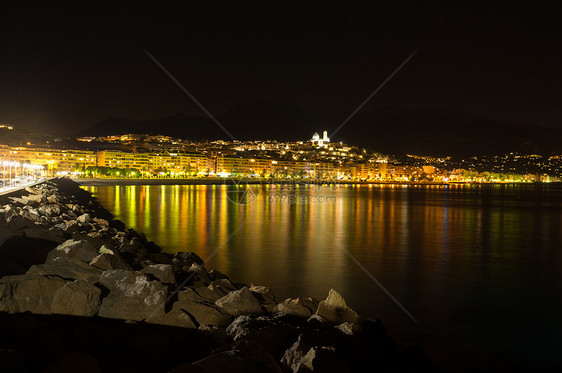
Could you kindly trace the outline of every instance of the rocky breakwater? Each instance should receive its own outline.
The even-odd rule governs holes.
[[[106,323],[111,320],[157,334],[144,341],[148,346],[141,355],[149,355],[163,346],[173,345],[165,339],[181,330],[188,333],[192,348],[175,352],[173,356],[163,353],[153,359],[149,370],[180,372],[300,372],[393,371],[432,371],[433,367],[418,347],[399,348],[387,334],[381,322],[375,319],[364,319],[348,306],[340,294],[332,288],[324,301],[311,298],[278,299],[269,287],[234,282],[217,270],[207,270],[202,259],[192,252],[180,252],[174,255],[161,253],[159,247],[142,234],[126,228],[122,222],[116,220],[88,194],[71,181],[59,179],[28,188],[18,196],[9,197],[0,207],[0,253],[3,265],[0,276],[0,311],[9,319],[11,335],[17,340],[19,332],[29,333],[29,326],[19,328],[23,317],[42,318],[39,323],[51,322],[41,315],[75,317],[96,324]],[[131,354],[107,354],[107,345],[115,344],[114,349],[138,347],[135,333],[125,344],[120,336],[104,340],[105,348],[91,344],[69,358],[66,340],[75,332],[56,332],[56,338],[63,346],[40,367],[64,371],[64,366],[85,371],[110,370],[123,359],[132,359]],[[13,349],[19,358],[8,354],[8,364],[30,366],[24,357],[33,355],[26,346]],[[76,328],[74,321],[61,328]],[[137,363],[135,371],[144,370]],[[0,327],[6,328],[6,320]]]

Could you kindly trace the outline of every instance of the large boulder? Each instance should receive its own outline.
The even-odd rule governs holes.
[[[76,222],[80,225],[84,226],[90,223],[91,219],[90,214],[86,213],[85,213],[76,218]]]
[[[75,240],[71,239],[64,242],[58,246],[49,253],[47,257],[47,263],[52,261],[58,257],[65,256],[69,258],[73,258],[88,263],[92,261],[98,254],[98,252],[92,244],[85,240]]]
[[[317,311],[317,303],[311,298],[304,298],[306,299],[296,298],[297,299],[288,298],[283,302],[279,304],[274,308],[273,313],[282,313],[296,316],[309,319],[308,318]]]
[[[224,312],[230,315],[235,316],[250,314],[264,314],[263,310],[258,300],[253,296],[248,287],[246,286],[239,290],[231,291],[226,295],[214,302],[215,304],[221,308]]]
[[[190,315],[185,311],[177,307],[164,314],[160,314],[155,316],[149,317],[146,320],[147,323],[186,328],[190,328],[194,329],[198,327],[198,323],[193,320],[193,316]]]
[[[154,264],[152,265],[148,265],[140,271],[145,274],[151,275],[153,276],[163,283],[175,285],[177,284],[174,274],[174,270],[172,265],[168,264]]]
[[[89,265],[79,260],[61,256],[53,259],[49,262],[42,264],[31,266],[26,275],[33,275],[56,276],[72,281],[75,280],[82,280],[87,282],[93,284],[99,281],[103,271],[100,269]]]
[[[333,372],[344,373],[350,371],[346,363],[335,351],[334,347],[315,347],[310,348],[310,349],[305,356],[304,355],[298,364],[298,369],[295,371],[293,368],[293,372],[315,372],[321,373],[326,372],[326,373]]]
[[[51,313],[51,306],[56,292],[66,284],[66,281],[56,276],[49,277],[38,274],[29,275],[7,276],[0,279],[0,311],[7,312],[23,312],[28,311],[39,314],[47,314]]]
[[[330,322],[339,324],[343,322],[349,322],[356,323],[360,321],[360,316],[346,304],[345,299],[337,292],[333,289],[331,289],[327,298],[319,303],[316,314],[323,316]]]
[[[105,252],[100,254],[93,259],[89,264],[92,266],[105,270],[121,269],[124,270],[133,270],[118,254],[110,253]]]
[[[151,317],[156,317],[164,314],[166,298],[168,293],[166,286],[156,281],[152,281],[145,275],[139,272],[128,271],[124,270],[110,270],[103,272],[100,280],[100,284],[109,290],[109,294],[103,299],[99,312],[99,316],[110,318],[123,319],[139,321]]]
[[[65,315],[86,316],[94,316],[100,308],[100,302],[101,290],[97,287],[85,281],[78,280],[76,281],[67,283],[59,289],[58,289],[54,295],[51,308],[51,312]]]
[[[180,299],[174,303],[172,310],[182,310],[192,317],[199,326],[218,326],[225,327],[229,325],[233,317],[225,313],[215,305],[211,303],[195,301],[191,300]]]

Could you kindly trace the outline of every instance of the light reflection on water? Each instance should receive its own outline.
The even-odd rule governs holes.
[[[428,350],[453,347],[474,360],[488,362],[522,360],[527,364],[550,360],[553,365],[554,346],[562,344],[562,326],[558,316],[562,310],[561,252],[562,248],[562,190],[555,187],[535,186],[382,186],[378,185],[316,186],[137,185],[84,187],[98,198],[101,204],[129,226],[144,233],[167,252],[194,251],[205,260],[218,249],[206,266],[226,273],[235,281],[271,286],[279,297],[311,296],[323,299],[331,287],[344,295],[350,305],[364,315],[382,318],[394,334],[425,341]],[[359,260],[421,323],[424,329],[419,331],[407,317],[344,253],[338,243]],[[302,196],[307,203],[290,203],[270,196]],[[325,197],[324,203],[318,203],[320,197]]]

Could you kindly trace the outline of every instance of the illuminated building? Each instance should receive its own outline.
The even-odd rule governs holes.
[[[51,149],[19,147],[9,147],[6,153],[6,146],[0,150],[3,154],[2,157],[9,160],[34,165],[38,165],[47,166],[47,169],[61,171],[73,171],[82,168],[96,165],[96,155],[94,151],[82,150]]]

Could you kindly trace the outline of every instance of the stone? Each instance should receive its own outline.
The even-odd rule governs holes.
[[[59,277],[49,277],[37,274],[31,275],[27,275],[9,276],[3,277],[0,281],[0,311],[7,312],[23,312],[28,311],[39,314],[47,314],[51,313],[51,306],[55,293],[67,283]]]
[[[91,220],[93,221],[99,225],[99,226],[104,227],[109,227],[109,222],[105,219],[103,219],[95,217]]]
[[[90,214],[86,213],[81,215],[80,215],[76,220],[78,224],[83,226],[89,223],[90,223],[91,219]]]
[[[173,263],[182,267],[186,266],[189,267],[194,263],[198,264],[202,266],[204,265],[204,261],[198,256],[195,253],[191,252],[177,252],[174,256],[172,260]]]
[[[46,262],[51,262],[55,258],[62,256],[79,260],[89,263],[99,254],[92,244],[85,240],[76,241],[71,239],[64,242],[60,245],[54,249],[48,254]]]
[[[294,373],[299,372],[301,362],[304,357],[310,349],[312,347],[304,341],[304,335],[300,334],[295,342],[291,346],[290,348],[285,351],[281,360],[281,364],[290,371]]]
[[[101,290],[97,287],[85,281],[78,280],[73,282],[69,282],[56,291],[54,295],[51,308],[51,312],[65,315],[84,316],[90,317],[96,315],[100,307],[100,302]]]
[[[121,269],[124,270],[133,270],[119,255],[111,253],[112,254],[106,253],[102,253],[95,257],[89,264],[92,266],[105,270]]]
[[[212,282],[211,278],[205,268],[200,265],[196,263],[193,263],[187,270],[188,276],[192,276],[193,280],[193,283],[201,285],[207,285],[211,283]]]
[[[203,286],[195,288],[188,288],[184,291],[178,292],[178,299],[192,300],[196,301],[214,303],[225,295],[223,292],[217,289],[211,289],[212,285],[208,287]]]
[[[187,312],[179,308],[174,308],[163,315],[159,315],[147,318],[146,321],[148,323],[162,325],[178,327],[196,329],[198,325]]]
[[[274,308],[273,313],[282,313],[296,316],[308,319],[311,315],[315,313],[317,308],[312,299],[310,298],[303,299],[299,298],[294,299],[288,298],[283,302],[279,304]]]
[[[351,336],[358,334],[360,331],[360,325],[356,323],[346,322],[344,322],[334,327],[344,334]]]
[[[74,259],[62,256],[55,258],[49,262],[42,264],[31,266],[26,274],[31,275],[57,276],[64,279],[72,281],[75,280],[82,280],[92,284],[98,282],[102,274],[102,270],[87,264],[79,260]]]
[[[167,291],[167,287],[159,282],[152,281],[145,275],[139,272],[135,272],[117,269],[103,272],[99,283],[108,289],[110,293],[103,300],[98,314],[102,317],[139,321],[151,317],[156,317],[164,314]]]
[[[110,254],[112,255],[116,253],[112,250],[112,249],[105,245],[102,245],[99,250],[99,253],[102,254]]]
[[[333,347],[323,347],[312,347],[300,361],[298,365],[298,369],[295,371],[293,368],[293,372],[337,372],[345,373],[350,371],[344,360],[338,356]]]
[[[147,274],[151,275],[155,277],[163,283],[173,285],[177,285],[177,283],[174,274],[173,266],[169,264],[152,264],[154,265],[149,265],[142,269],[141,272]]]
[[[234,316],[249,314],[264,314],[263,310],[259,302],[252,294],[247,286],[246,286],[239,290],[232,291],[223,297],[214,302],[227,314]]]
[[[214,288],[222,290],[225,294],[227,294],[231,291],[238,290],[238,288],[229,280],[225,278],[226,279],[220,279],[212,281],[210,285],[212,285]]]
[[[277,298],[269,287],[251,284],[250,288],[249,288],[253,295],[260,300],[260,303],[265,304],[270,304],[275,305],[278,303]]]
[[[224,313],[216,306],[210,303],[187,300],[183,299],[184,300],[179,300],[174,303],[172,309],[178,310],[182,310],[193,317],[197,323],[197,324],[205,326],[221,326],[226,327],[231,323],[232,317]]]
[[[355,311],[348,307],[343,297],[333,289],[330,290],[327,298],[319,303],[316,314],[324,317],[330,322],[339,324],[346,321],[355,323],[360,322],[360,316]]]

